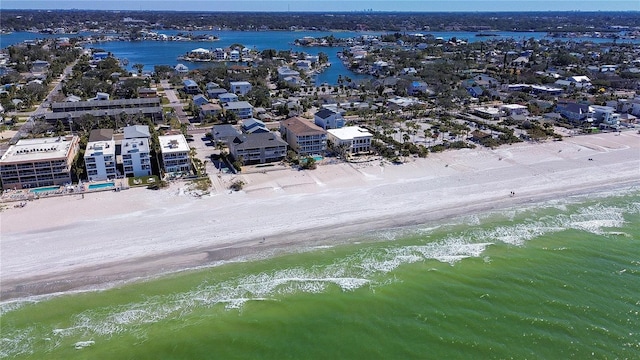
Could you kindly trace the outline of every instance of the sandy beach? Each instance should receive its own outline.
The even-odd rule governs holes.
[[[216,177],[212,195],[196,197],[185,191],[187,184],[175,183],[163,190],[132,189],[119,192],[103,192],[35,200],[20,208],[7,207],[0,215],[0,299],[6,299],[102,286],[210,264],[247,255],[268,255],[280,250],[297,246],[329,245],[357,239],[367,232],[407,225],[424,223],[488,210],[606,190],[637,188],[640,184],[640,134],[629,132],[567,137],[562,141],[535,144],[524,143],[493,149],[477,148],[433,154],[424,159],[412,159],[400,166],[376,161],[364,164],[325,164],[312,171],[282,170]],[[230,192],[223,187],[236,179],[242,179],[246,184],[241,192]]]

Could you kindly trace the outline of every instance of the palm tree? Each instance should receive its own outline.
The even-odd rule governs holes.
[[[138,74],[142,75],[140,74],[142,74],[143,67],[144,69],[144,64],[138,63],[137,63],[132,66],[132,67],[137,70]]]

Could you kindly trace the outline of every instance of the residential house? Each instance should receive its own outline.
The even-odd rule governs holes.
[[[229,54],[229,61],[240,61],[241,57],[240,56],[240,52],[237,50],[231,50]]]
[[[156,97],[158,96],[156,90],[157,89],[149,88],[139,88],[138,91],[138,97],[143,98],[147,98]]]
[[[184,135],[180,134],[181,135],[173,135],[159,136],[158,138],[160,145],[160,149],[162,160],[162,165],[165,173],[183,173],[190,172],[191,168],[190,149]]]
[[[213,53],[213,57],[215,60],[222,61],[226,60],[227,56],[227,53],[221,48],[216,48]]]
[[[209,99],[214,99],[219,98],[220,95],[223,94],[229,93],[226,89],[218,87],[219,88],[207,88],[206,92]]]
[[[209,103],[209,101],[205,96],[201,94],[196,94],[198,95],[194,95],[192,100],[194,105],[195,106],[199,108],[203,105]]]
[[[282,80],[283,79],[287,77],[298,77],[300,76],[300,72],[295,70],[290,69],[288,66],[282,66],[277,69],[278,74],[278,78]]]
[[[229,111],[233,112],[237,115],[239,119],[248,119],[253,117],[253,106],[249,103],[245,101],[236,101],[232,102],[228,102],[223,104],[223,108],[225,112]]]
[[[620,114],[616,113],[616,109],[612,107],[606,106],[596,105],[592,105],[589,107],[592,115],[593,120],[598,122],[606,126],[614,126],[619,125],[620,121]]]
[[[345,120],[340,112],[335,111],[325,108],[323,108],[314,114],[314,120],[315,124],[324,129],[331,129],[340,128],[345,126]]]
[[[287,143],[273,133],[268,132],[264,133],[254,133],[244,134],[237,137],[229,143],[229,150],[234,159],[241,160],[244,165],[255,164],[261,164],[280,161],[286,157],[287,151]]]
[[[198,94],[200,93],[200,89],[197,83],[193,80],[189,79],[185,79],[184,81],[183,79],[183,88],[186,94]]]
[[[243,121],[241,125],[242,132],[246,134],[257,133],[261,133],[270,132],[268,128],[266,127],[265,123],[259,120],[254,118],[250,118]]]
[[[110,95],[107,93],[101,92],[97,92],[95,97],[88,99],[88,101],[99,101],[108,100],[110,99]]]
[[[49,62],[41,60],[37,60],[32,63],[31,72],[34,73],[46,73],[48,70],[50,65]]]
[[[150,137],[149,127],[145,125],[124,126],[124,138],[121,145],[122,162],[125,176],[130,177],[148,176],[151,175]]]
[[[408,85],[407,90],[407,94],[411,96],[419,95],[420,94],[424,94],[428,92],[428,85],[423,81],[413,81]]]
[[[220,102],[225,103],[237,102],[238,101],[238,97],[236,94],[232,93],[224,93],[218,95],[218,100],[219,98]]]
[[[515,104],[505,104],[500,106],[500,110],[506,115],[508,116],[517,115],[522,115],[526,116],[529,115],[528,107],[523,105]]]
[[[563,100],[559,100],[556,106],[556,111],[562,115],[566,119],[570,121],[579,123],[584,122],[591,122],[592,120],[590,109],[588,104],[584,104],[568,101]]]
[[[296,153],[301,156],[312,155],[321,155],[325,153],[327,145],[327,135],[325,130],[314,124],[312,122],[299,117],[293,117],[280,122],[280,132],[283,138]]]
[[[237,137],[241,136],[242,134],[235,126],[228,124],[222,124],[220,125],[214,125],[211,132],[215,144],[224,144],[229,146],[229,142],[234,140]]]
[[[174,68],[175,71],[180,74],[184,74],[188,73],[189,70],[187,66],[183,64],[179,63],[181,64],[177,64]]]
[[[222,108],[219,103],[208,103],[201,106],[200,107],[200,111],[199,115],[201,120],[205,118],[206,117],[214,117],[222,111]]]
[[[115,141],[113,138],[113,130],[109,129],[93,129],[90,133],[86,149],[84,155],[84,160],[87,173],[87,177],[89,181],[99,181],[113,179],[117,177],[116,168],[116,151]]]
[[[10,146],[0,159],[0,178],[3,189],[20,189],[59,185],[71,183],[72,165],[79,150],[79,138],[75,136],[58,137],[27,139],[21,139],[14,145]]]
[[[252,84],[246,81],[238,81],[236,82],[230,82],[230,91],[233,93],[238,94],[242,96],[246,95],[252,88]]]
[[[328,139],[329,141],[335,149],[346,149],[350,154],[367,153],[371,151],[371,142],[374,136],[367,130],[358,126],[349,126],[338,129],[331,129],[327,130]]]

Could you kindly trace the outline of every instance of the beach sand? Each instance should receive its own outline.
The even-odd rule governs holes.
[[[106,287],[123,282],[211,264],[244,256],[268,256],[285,249],[342,243],[361,239],[367,232],[445,219],[451,217],[606,190],[627,189],[640,186],[640,135],[632,131],[565,138],[561,141],[536,144],[522,143],[493,149],[477,148],[433,154],[424,159],[411,159],[401,166],[377,161],[364,164],[340,164],[322,165],[313,171],[282,170],[235,175],[213,175],[215,185],[212,194],[198,197],[189,194],[185,183],[175,183],[163,190],[132,189],[123,191],[38,199],[21,208],[9,208],[2,211],[0,223],[0,296],[3,300],[64,291]],[[237,178],[247,183],[241,192],[230,192],[225,187]]]

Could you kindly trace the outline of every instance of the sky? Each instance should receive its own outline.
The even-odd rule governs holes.
[[[310,11],[317,12],[348,12],[369,10],[373,11],[428,12],[454,12],[467,11],[472,12],[495,11],[640,11],[640,0],[557,0],[553,1],[543,0],[424,0],[420,1],[340,0],[265,0],[261,1],[253,0],[140,0],[136,1],[108,0],[0,0],[0,9],[44,9],[48,10],[61,9],[118,10],[156,10],[193,11],[216,11],[277,12],[287,11],[296,12]]]

